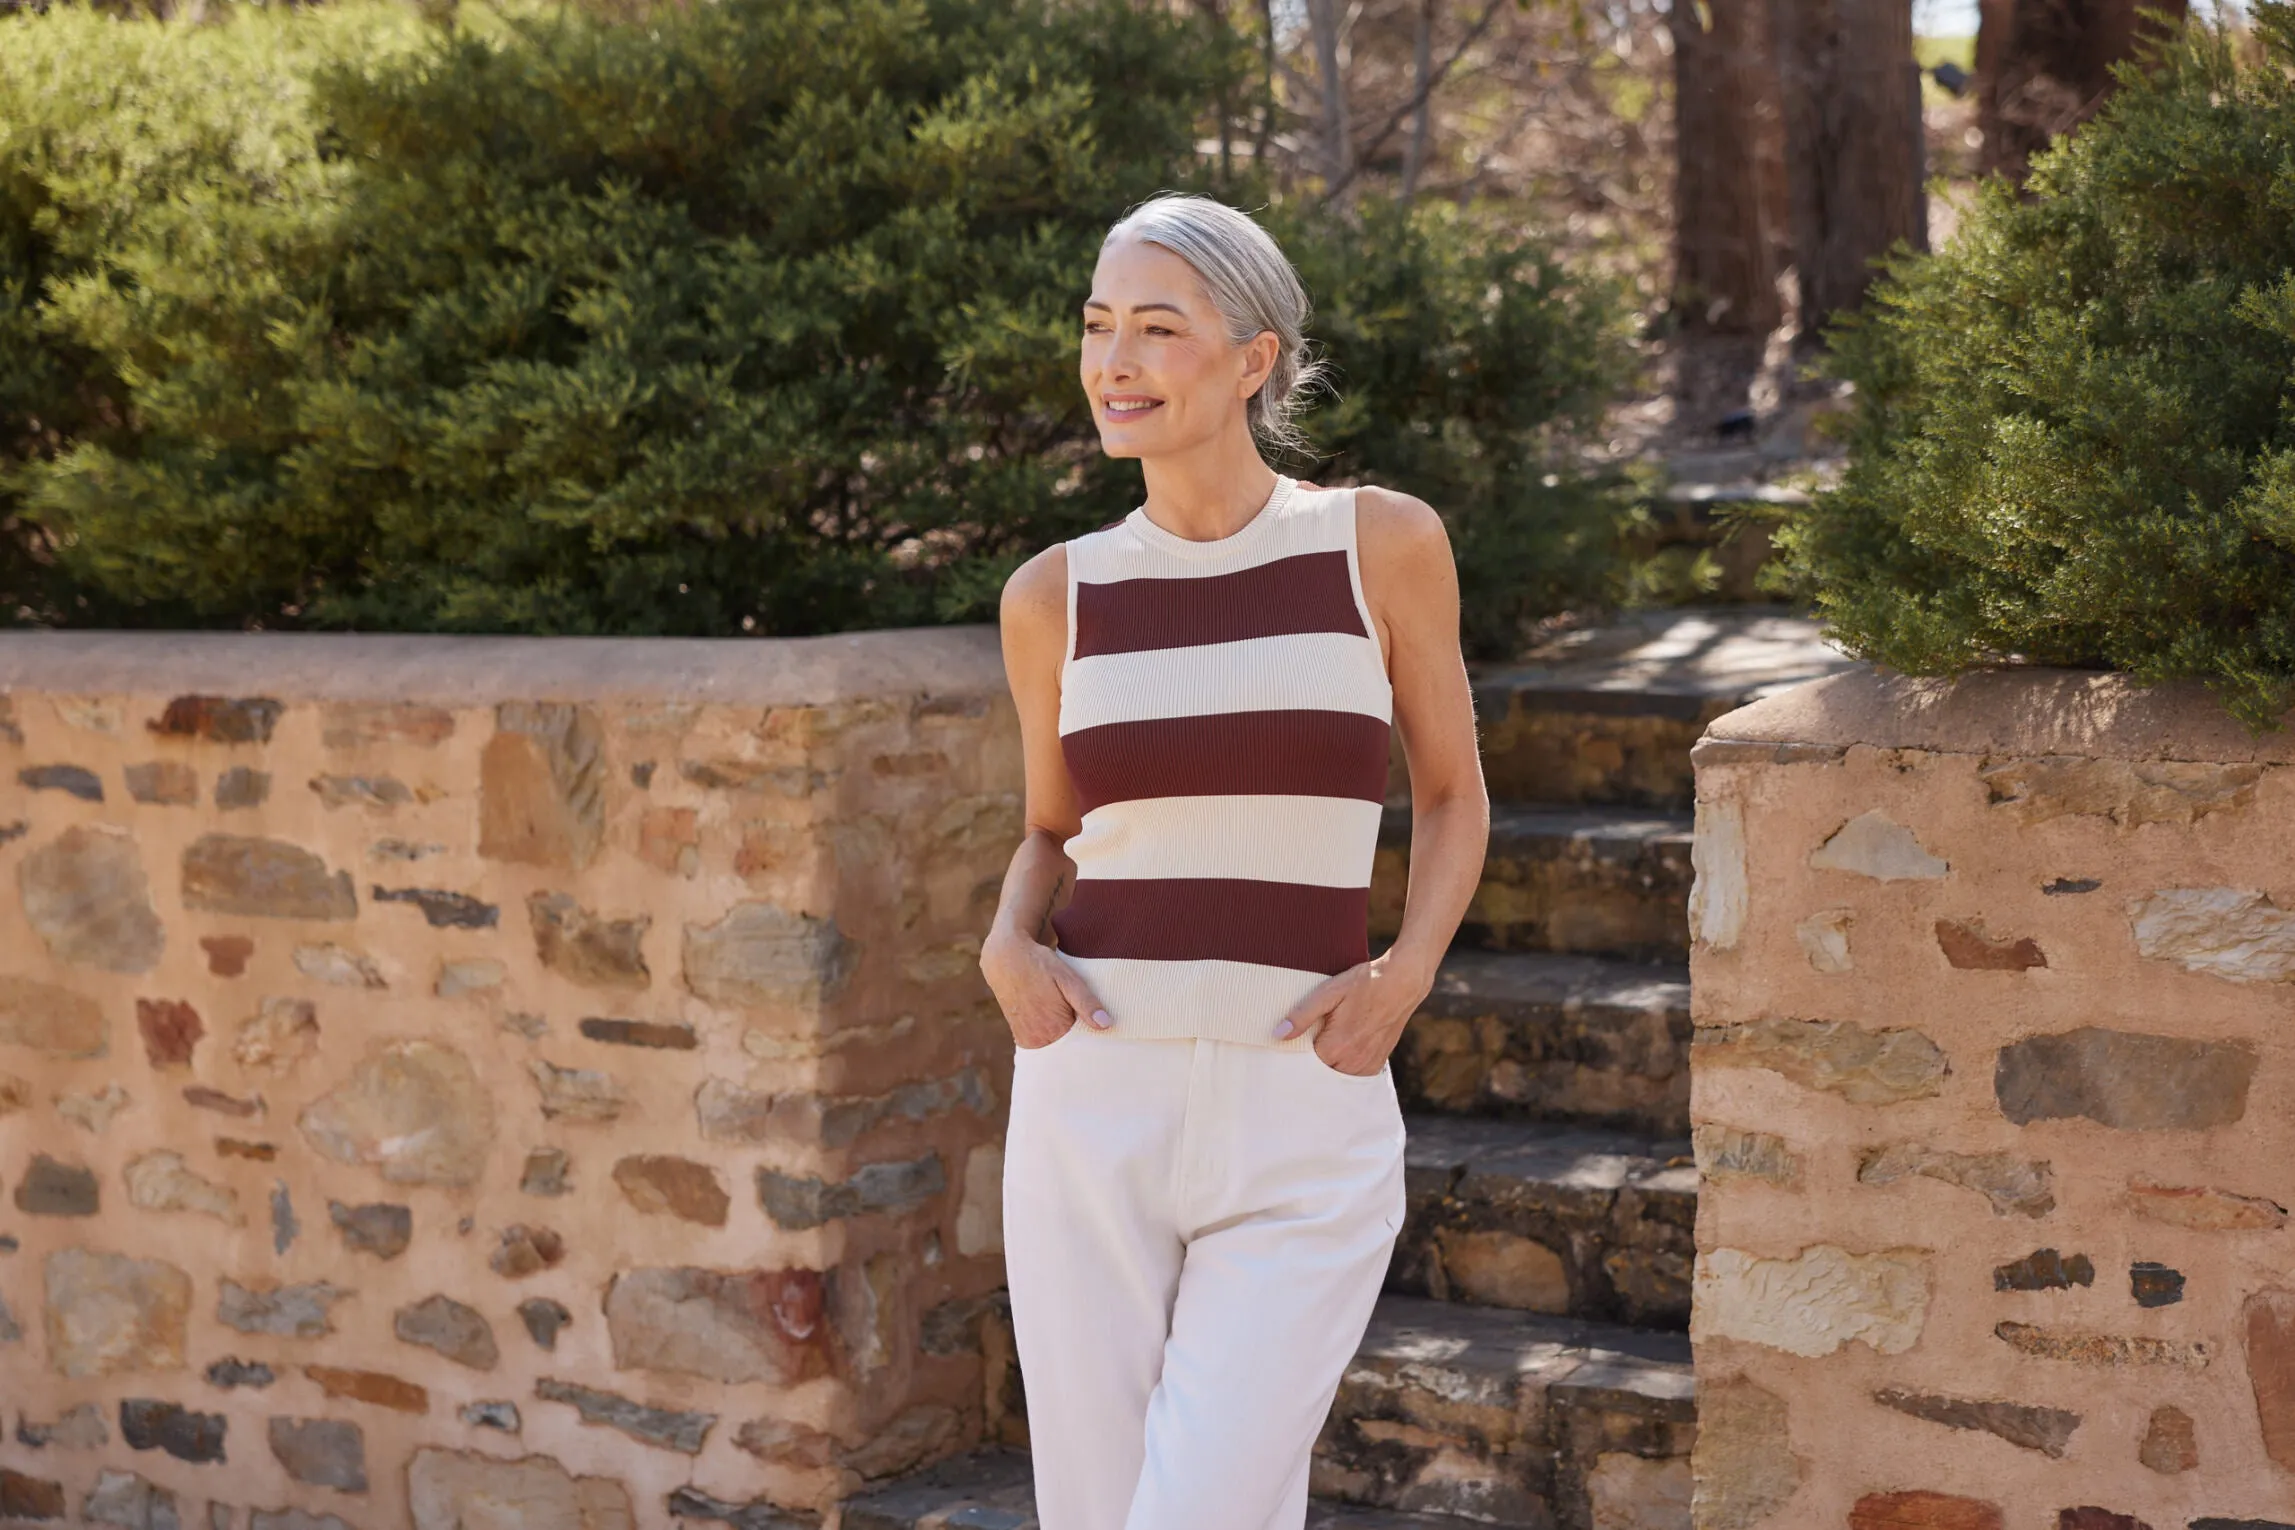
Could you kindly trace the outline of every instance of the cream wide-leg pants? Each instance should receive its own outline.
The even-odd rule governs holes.
[[[1308,1047],[1280,1048],[1207,1040],[1128,1040],[1078,1024],[1047,1047],[1016,1050],[1003,1188],[1008,1279],[1042,1530],[1300,1530],[1305,1518],[1311,1450],[1366,1327],[1404,1214],[1404,1129],[1390,1071],[1362,1078],[1334,1071]]]

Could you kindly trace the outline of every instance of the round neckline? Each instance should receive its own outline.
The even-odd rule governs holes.
[[[1158,548],[1185,557],[1214,557],[1233,551],[1265,524],[1271,521],[1297,488],[1297,479],[1278,473],[1275,486],[1265,504],[1242,526],[1225,537],[1208,540],[1198,540],[1182,537],[1156,524],[1146,514],[1144,505],[1136,508],[1126,517],[1126,523],[1141,539]]]

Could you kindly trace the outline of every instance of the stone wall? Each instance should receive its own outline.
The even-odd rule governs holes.
[[[1700,1390],[1697,1522],[1701,1529],[2254,1530],[2295,1522],[2295,909],[2295,735],[2250,738],[2197,689],[2141,690],[2116,677],[2035,670],[1925,683],[1855,670],[1720,718],[1698,746],[1692,1111],[1702,1187],[1693,1322]]]
[[[0,1163],[0,1522],[244,1530],[591,1530],[725,1520],[754,1530],[803,1525],[856,1486],[1017,1427],[1000,1302],[999,1151],[1011,1044],[975,960],[1020,823],[1018,743],[992,631],[967,629],[779,642],[136,634],[0,635]]]

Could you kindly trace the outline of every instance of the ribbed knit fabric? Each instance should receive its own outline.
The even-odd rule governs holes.
[[[1062,956],[1091,983],[1125,1037],[1195,1037],[1269,1045],[1283,1013],[1325,977],[1367,959],[1368,891],[1386,780],[1393,696],[1360,584],[1353,489],[1307,490],[1281,475],[1267,505],[1234,535],[1194,543],[1157,527],[1143,512],[1068,543],[1068,650],[1063,662],[1059,724],[1063,753],[1081,800],[1082,828],[1064,847],[1078,869],[1074,896],[1052,919]]]

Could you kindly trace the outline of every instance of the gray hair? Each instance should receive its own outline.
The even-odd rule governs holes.
[[[1224,320],[1230,345],[1241,345],[1265,329],[1278,336],[1278,354],[1268,378],[1247,403],[1247,419],[1253,435],[1264,447],[1312,456],[1312,446],[1294,422],[1308,392],[1325,381],[1326,364],[1310,352],[1304,331],[1312,305],[1295,269],[1271,236],[1247,213],[1197,194],[1165,193],[1134,206],[1108,231],[1101,249],[1128,237],[1169,249],[1195,269],[1206,296]]]

